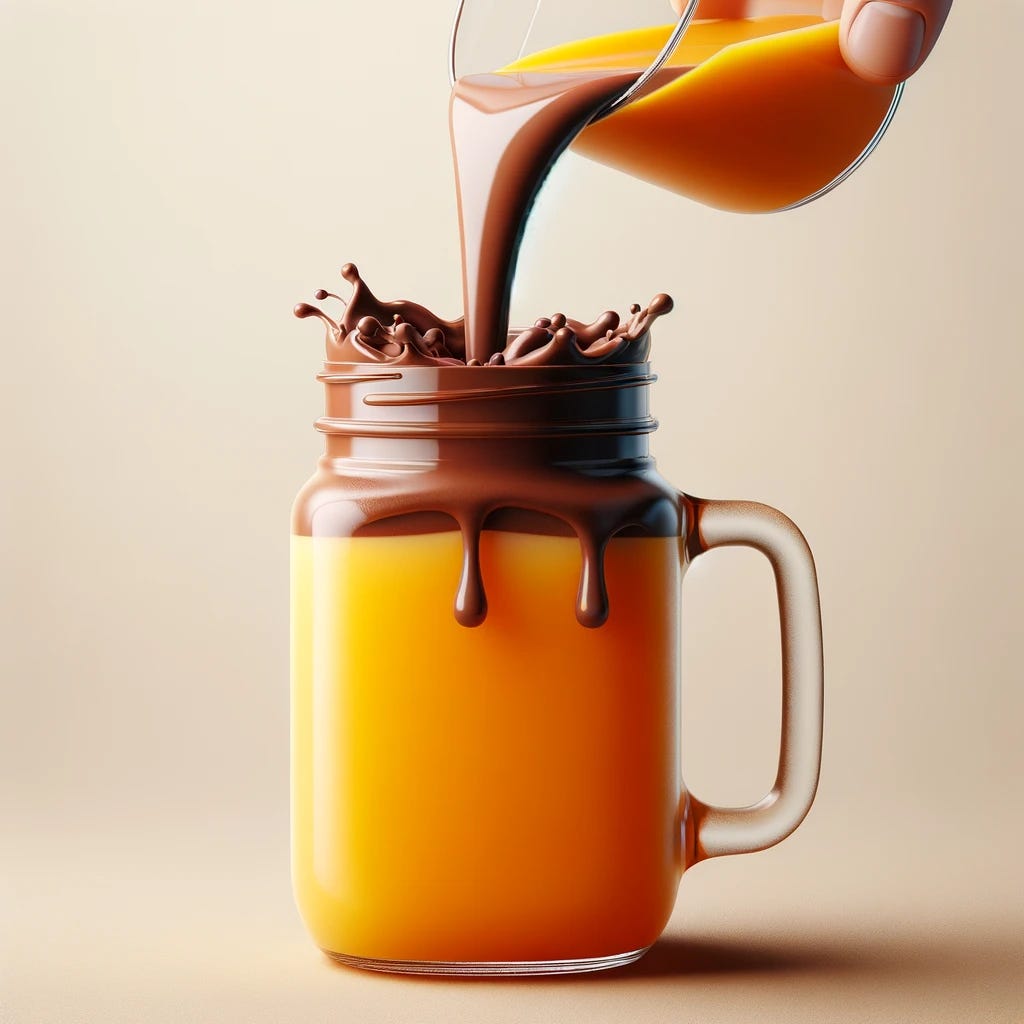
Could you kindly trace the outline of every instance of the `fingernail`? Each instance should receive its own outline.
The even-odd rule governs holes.
[[[857,15],[849,31],[846,51],[847,61],[855,72],[869,80],[889,83],[902,80],[914,70],[921,55],[925,34],[925,20],[917,11],[885,0],[871,0]]]

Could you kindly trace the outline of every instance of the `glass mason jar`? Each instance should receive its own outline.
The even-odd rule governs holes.
[[[755,503],[704,501],[680,493],[660,476],[648,451],[650,364],[579,366],[413,366],[328,363],[320,377],[327,391],[326,453],[294,504],[292,552],[292,775],[293,879],[298,907],[315,942],[337,961],[373,969],[430,973],[553,973],[612,967],[634,961],[657,939],[671,914],[681,873],[704,858],[767,848],[793,831],[809,809],[817,786],[822,724],[822,657],[818,592],[811,553],[798,529],[779,512]],[[784,704],[779,772],[771,793],[751,808],[709,807],[686,791],[680,778],[679,627],[681,578],[690,562],[712,547],[747,545],[766,553],[776,577],[782,622]]]

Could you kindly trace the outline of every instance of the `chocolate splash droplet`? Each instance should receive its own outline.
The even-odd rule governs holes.
[[[620,326],[620,317],[613,311],[608,311],[599,316],[596,320],[589,324],[573,320],[568,320],[568,325],[572,327],[576,334],[582,349],[586,349],[588,345],[596,339],[608,337],[614,333]]]
[[[363,317],[357,322],[356,329],[361,336],[368,339],[374,338],[381,334],[384,328],[382,324],[375,317],[367,315]]]
[[[552,336],[548,328],[544,326],[535,326],[524,331],[508,344],[503,354],[505,362],[520,360],[524,357],[550,343]]]
[[[294,306],[293,312],[296,317],[302,319],[312,317],[316,317],[322,320],[329,328],[335,332],[340,331],[340,326],[330,317],[318,308],[306,303],[299,303]]]
[[[664,293],[658,293],[651,302],[648,307],[648,314],[655,316],[659,316],[666,315],[672,312],[674,308],[674,301],[670,296]]]

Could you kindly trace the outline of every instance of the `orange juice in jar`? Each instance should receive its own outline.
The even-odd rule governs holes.
[[[329,358],[321,377],[327,390],[326,453],[294,505],[292,540],[292,776],[294,889],[300,910],[315,943],[340,962],[381,970],[432,973],[541,973],[589,970],[631,962],[654,942],[670,917],[681,873],[704,857],[762,849],[794,830],[814,797],[821,737],[821,640],[812,557],[801,534],[781,513],[757,504],[698,500],[680,493],[659,475],[649,451],[649,310],[636,314],[624,334],[609,330],[566,363],[556,335],[531,353],[519,335],[492,366],[459,365],[399,323],[368,362],[350,358],[378,336],[362,319],[349,338],[329,331]],[[770,795],[751,809],[713,809],[686,792],[680,777],[679,640],[680,586],[686,567],[707,549],[730,544],[751,545],[769,556],[780,588],[786,707],[779,777]],[[409,307],[405,317],[422,322],[422,309]]]

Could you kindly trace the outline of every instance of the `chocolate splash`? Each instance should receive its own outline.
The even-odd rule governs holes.
[[[316,300],[336,299],[344,304],[343,314],[337,321],[317,306],[301,302],[293,311],[298,318],[318,317],[327,327],[327,357],[329,362],[385,364],[391,366],[481,366],[480,361],[466,358],[464,320],[444,320],[419,304],[405,300],[380,301],[367,286],[351,262],[341,269],[342,277],[352,285],[352,294],[348,300],[322,289],[315,293]],[[561,313],[539,319],[526,330],[510,332],[506,347],[490,356],[487,366],[558,366],[612,364],[636,364],[646,362],[650,354],[650,330],[656,319],[672,311],[673,299],[660,293],[644,309],[634,303],[626,320],[609,310],[590,323],[572,319]]]

